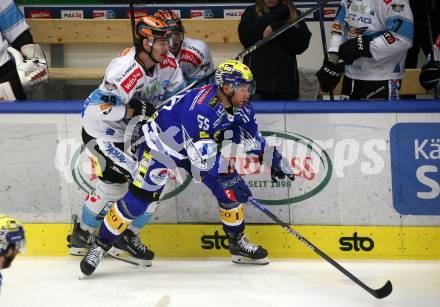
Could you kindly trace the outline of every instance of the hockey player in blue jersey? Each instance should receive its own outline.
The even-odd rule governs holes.
[[[134,178],[129,185],[129,191],[123,198],[116,202],[107,214],[88,252],[83,258],[80,265],[81,271],[86,275],[91,275],[113,243],[134,219],[143,214],[148,207],[157,202],[167,180],[170,170],[177,167],[183,168],[204,183],[218,200],[221,222],[229,240],[229,248],[234,263],[268,264],[267,252],[264,248],[249,241],[244,233],[244,205],[253,194],[246,183],[236,171],[228,171],[228,166],[217,147],[222,139],[231,139],[237,143],[253,144],[245,148],[260,156],[262,162],[270,161],[272,180],[278,180],[287,177],[293,181],[293,173],[288,167],[287,162],[275,148],[268,148],[258,129],[253,108],[248,102],[255,88],[252,73],[246,65],[234,60],[228,60],[220,65],[216,70],[215,78],[216,82],[178,96],[162,107],[155,119],[143,125],[142,130],[144,137]],[[247,140],[240,140],[243,134]]]

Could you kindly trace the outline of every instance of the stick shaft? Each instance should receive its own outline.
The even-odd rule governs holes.
[[[285,25],[270,35],[260,40],[254,44],[240,52],[238,55],[233,58],[235,61],[249,54],[278,36],[290,28],[294,26],[305,19],[309,15],[314,13],[319,10],[321,5],[326,3],[330,0],[322,0],[320,4],[314,6],[306,11],[300,16],[299,16],[291,23]],[[173,96],[177,95],[192,88],[197,85],[204,82],[210,78],[215,72],[211,72],[211,73],[200,79],[190,84],[174,95]],[[159,110],[162,106],[170,101],[172,97],[170,97],[160,104],[155,107]]]
[[[325,30],[324,23],[324,5],[321,0],[317,0],[320,5],[319,19],[321,36],[322,44],[323,48],[323,52],[325,61],[328,61],[328,50],[327,46]],[[329,91],[330,100],[333,101],[334,99],[333,89]]]
[[[275,215],[270,211],[254,199],[249,198],[249,202],[256,207],[265,214],[282,227],[310,249],[332,265],[354,282],[372,295],[377,297],[377,291],[369,287],[350,272],[343,267],[338,263],[323,252],[309,241],[302,236],[288,225],[282,221]]]

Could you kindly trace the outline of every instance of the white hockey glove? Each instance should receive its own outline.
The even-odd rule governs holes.
[[[21,47],[21,52],[11,47],[8,47],[8,51],[14,58],[16,65],[18,74],[23,88],[25,92],[30,92],[36,89],[48,80],[48,71],[47,62],[43,50],[40,45],[36,44],[27,44]]]

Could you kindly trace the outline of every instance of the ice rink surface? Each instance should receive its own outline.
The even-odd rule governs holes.
[[[238,265],[226,260],[155,260],[150,268],[133,266],[116,260],[105,258],[92,277],[80,280],[79,257],[34,258],[30,257],[19,257],[9,269],[3,270],[3,285],[0,296],[0,306],[14,307],[41,306],[109,307],[113,306],[122,307],[176,307],[180,306],[191,307],[248,307],[327,306],[349,307],[377,306],[398,307],[440,307],[440,261],[340,261],[341,264],[369,286],[375,288],[383,286],[388,279],[392,281],[394,289],[389,297],[379,300],[369,294],[323,260],[298,260],[286,261],[274,260],[267,266]]]

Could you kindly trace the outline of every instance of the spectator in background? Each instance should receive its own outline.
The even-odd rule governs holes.
[[[414,23],[414,33],[413,46],[408,51],[405,67],[408,68],[417,68],[417,65],[420,51],[421,49],[426,57],[431,53],[433,47],[431,44],[431,40],[430,35],[435,43],[436,34],[440,32],[440,4],[437,3],[437,0],[409,0],[410,6],[413,13]],[[433,70],[427,69],[425,74],[420,80],[425,89],[432,88],[428,83],[433,80],[427,80],[432,78],[435,74],[429,74]],[[408,99],[415,99],[416,95],[406,95],[401,98]],[[433,63],[428,59],[425,66]],[[428,25],[428,20],[432,21],[430,27]],[[433,33],[429,33],[431,29]],[[429,19],[427,18],[429,12]],[[426,82],[422,81],[426,79]]]
[[[421,72],[419,77],[420,83],[426,90],[430,90],[436,87],[437,89],[435,95],[437,96],[434,98],[439,98],[438,96],[440,89],[440,81],[439,83],[440,75],[440,32],[437,32],[437,36],[432,47],[432,54],[428,55],[425,65],[422,67]]]
[[[24,253],[25,244],[24,229],[20,222],[6,215],[1,214],[0,217],[0,270],[10,267],[10,266],[18,253]],[[0,272],[0,290],[2,283],[2,276]]]
[[[302,53],[308,48],[311,36],[311,33],[304,22],[300,22],[298,25],[294,26],[269,42],[248,55],[244,57],[244,63],[249,66],[253,73],[256,83],[256,92],[255,99],[268,100],[294,100],[299,98],[299,77],[296,56]],[[291,22],[301,13],[295,7],[291,0],[256,0],[255,4],[248,7],[242,15],[238,29],[239,37],[241,42],[246,49],[258,41],[268,36],[289,22]]]
[[[26,96],[25,92],[29,92],[40,86],[48,77],[48,73],[46,59],[43,51],[40,45],[34,44],[29,25],[26,22],[22,13],[12,0],[2,0],[0,3],[0,100],[25,100]],[[14,60],[10,57],[13,56]]]
[[[430,36],[431,35],[434,41],[436,37],[435,33],[440,33],[440,4],[435,0],[409,0],[410,6],[413,13],[414,23],[414,33],[413,46],[408,51],[406,62],[406,68],[417,68],[417,63],[420,50],[421,48],[426,57],[430,53],[432,48]],[[432,33],[429,33],[428,20],[426,7],[427,5],[430,16]]]

